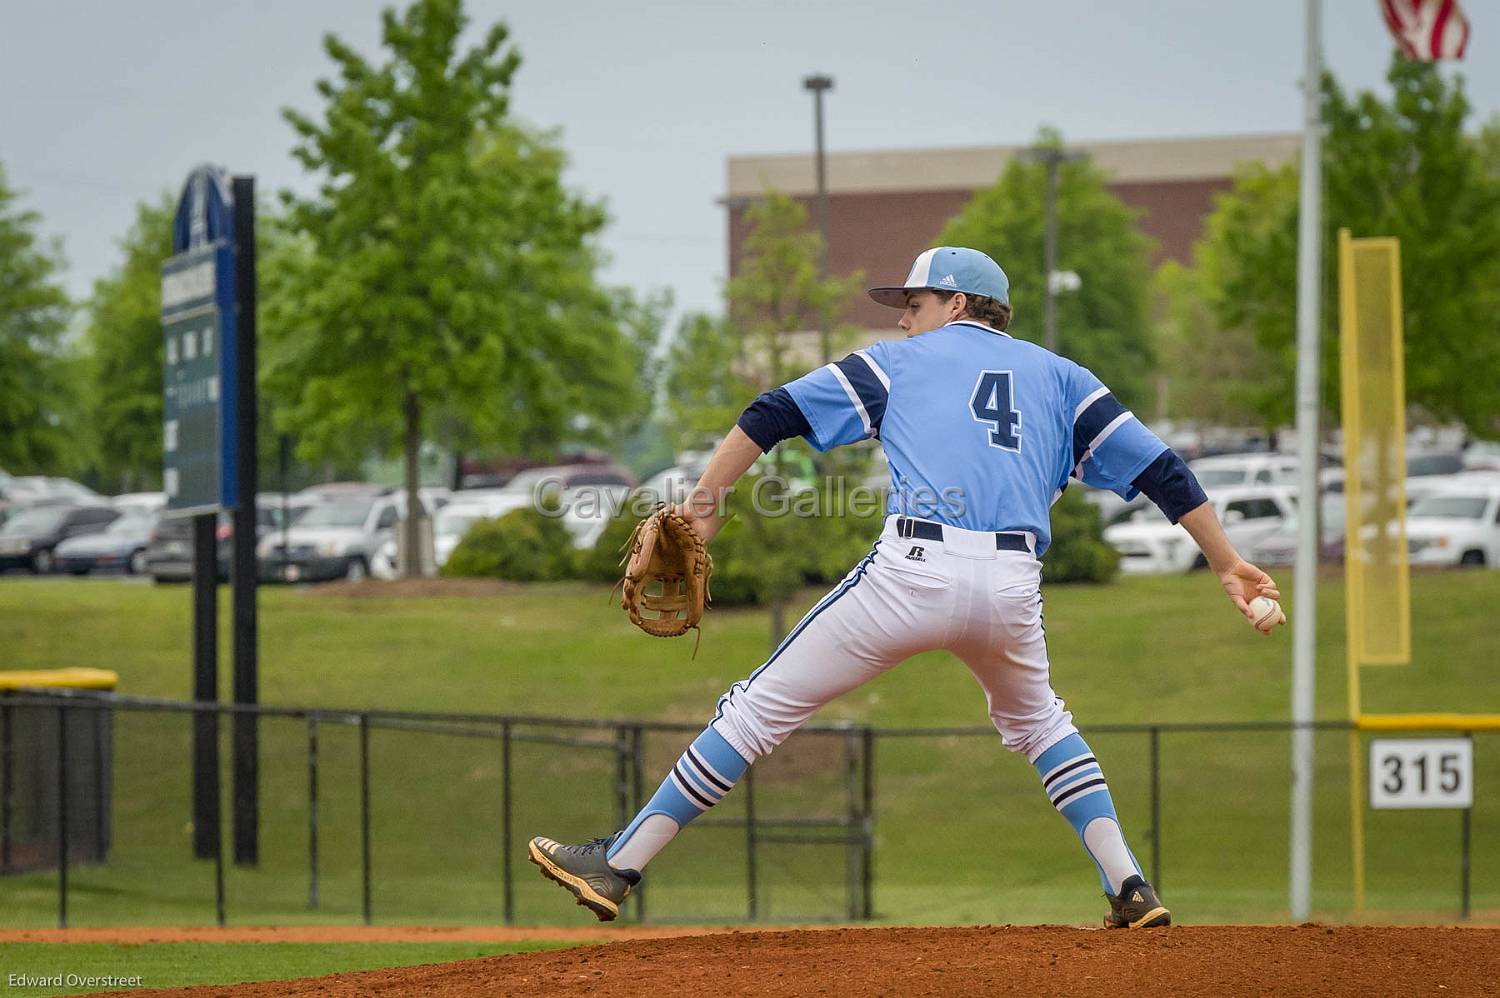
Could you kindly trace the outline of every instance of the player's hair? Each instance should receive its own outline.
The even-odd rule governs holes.
[[[963,315],[1001,331],[1006,331],[1012,316],[1012,309],[1010,305],[987,296],[966,294],[967,303]],[[932,292],[945,304],[957,293],[936,289]]]

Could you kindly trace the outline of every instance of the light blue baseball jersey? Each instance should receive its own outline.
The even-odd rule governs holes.
[[[988,531],[1024,530],[1036,534],[1038,556],[1050,542],[1049,511],[1071,477],[1133,499],[1133,481],[1167,446],[1132,415],[1090,371],[1039,346],[966,320],[907,339],[875,343],[784,386],[812,427],[805,437],[819,451],[867,438],[878,437],[888,458],[891,482],[888,511],[968,529]]]

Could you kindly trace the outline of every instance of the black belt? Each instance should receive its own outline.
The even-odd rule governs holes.
[[[897,518],[896,526],[899,537],[917,538],[935,541],[943,541],[943,525],[902,516]],[[998,550],[1030,553],[1030,548],[1025,534],[1010,532],[998,532],[994,534]]]

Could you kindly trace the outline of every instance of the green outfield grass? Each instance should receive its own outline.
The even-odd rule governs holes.
[[[68,977],[140,978],[139,983],[122,987],[117,983],[108,989],[157,988],[279,980],[429,963],[439,963],[574,945],[557,943],[489,944],[477,943],[377,943],[313,944],[281,943],[196,943],[121,945],[81,943],[75,944],[5,944],[0,974],[7,983],[12,976],[63,978],[64,986],[8,986],[4,994],[18,996],[80,994],[102,990],[100,985],[67,986]]]
[[[722,690],[765,658],[770,626],[763,611],[713,612],[696,662],[689,641],[663,642],[633,632],[603,586],[525,586],[488,597],[391,599],[372,583],[368,596],[327,596],[314,590],[268,589],[262,595],[262,701],[269,703],[705,722]],[[1031,769],[991,737],[882,739],[877,754],[876,906],[882,919],[901,922],[1094,921],[1102,911],[1097,880],[1067,826],[1046,804]],[[1282,719],[1289,715],[1291,630],[1263,639],[1232,613],[1211,577],[1202,574],[1047,589],[1047,621],[1055,684],[1081,725]],[[376,731],[371,736],[376,921],[460,923],[500,920],[499,755],[495,742]],[[1285,918],[1289,745],[1285,733],[1162,736],[1161,887],[1184,921],[1264,921]],[[212,866],[188,858],[188,723],[181,717],[121,714],[116,717],[115,821],[110,864],[73,871],[73,924],[202,924],[213,920]],[[308,907],[305,732],[301,722],[267,720],[262,727],[263,862],[227,873],[231,923],[355,922],[360,915],[355,730],[331,725],[322,732],[320,907]],[[190,689],[188,589],[0,579],[0,642],[9,669],[91,664],[118,670],[124,693],[184,698]],[[1367,711],[1500,711],[1492,609],[1500,600],[1500,572],[1420,574],[1413,579],[1414,666],[1364,670]],[[1370,908],[1379,919],[1444,920],[1457,911],[1459,820],[1452,812],[1381,812],[1368,817]],[[514,755],[516,836],[585,837],[615,828],[613,754],[518,742]],[[898,727],[986,724],[983,696],[965,669],[945,654],[919,657],[831,706],[820,718]],[[746,917],[744,830],[702,827],[682,837],[650,872],[647,913],[728,922]],[[836,816],[844,805],[843,736],[799,735],[756,767],[759,816]],[[842,918],[845,851],[834,845],[764,845],[758,854],[762,919]],[[1320,917],[1350,918],[1346,734],[1318,735],[1315,906]],[[1473,822],[1475,909],[1500,910],[1500,775],[1493,766],[1500,735],[1476,737],[1478,800]],[[1150,863],[1146,737],[1094,735],[1137,856]],[[1330,576],[1320,587],[1318,716],[1345,717],[1341,582]],[[514,853],[518,922],[574,924],[585,918]],[[0,925],[47,925],[55,919],[55,878],[42,874],[8,878]],[[647,780],[652,786],[681,749],[681,736],[662,734],[647,743]],[[731,818],[744,812],[739,792],[714,813]],[[794,610],[804,610],[821,594],[806,592]],[[227,635],[220,666],[229,690]],[[1290,608],[1290,573],[1280,580]]]

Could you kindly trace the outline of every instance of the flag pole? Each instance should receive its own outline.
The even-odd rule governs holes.
[[[1321,0],[1305,0],[1305,64],[1303,76],[1303,132],[1299,210],[1297,301],[1296,425],[1298,445],[1299,536],[1294,576],[1292,716],[1292,781],[1289,888],[1289,904],[1292,921],[1306,921],[1310,910],[1314,736],[1310,723],[1314,720],[1317,558],[1319,542],[1318,492],[1319,452],[1319,340],[1321,260],[1321,76]]]

